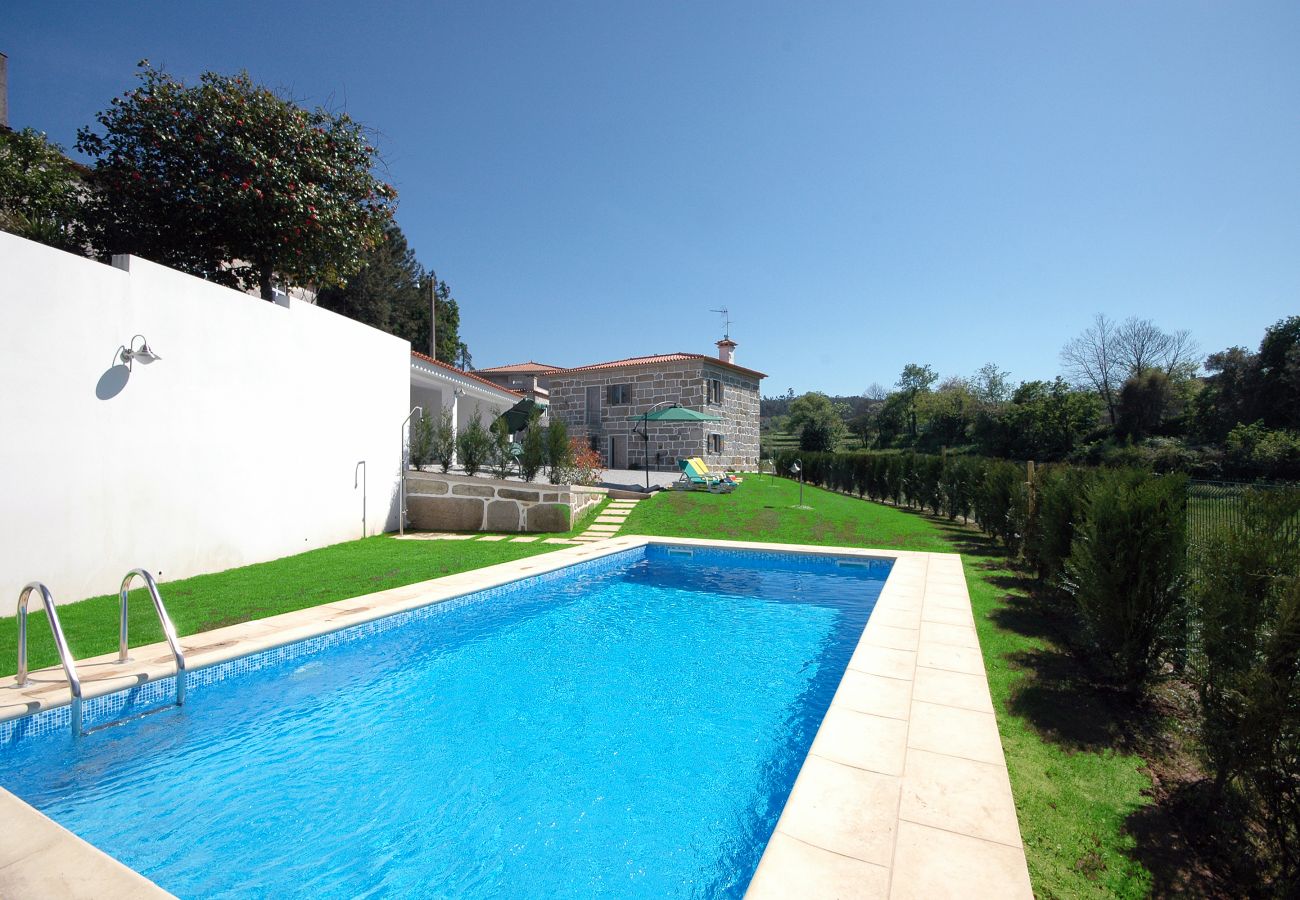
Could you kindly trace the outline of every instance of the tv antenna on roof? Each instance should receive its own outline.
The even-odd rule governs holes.
[[[724,323],[724,340],[730,340],[729,333],[732,322],[729,316],[729,309],[725,306],[719,309],[712,309],[711,312],[718,313],[723,317]]]

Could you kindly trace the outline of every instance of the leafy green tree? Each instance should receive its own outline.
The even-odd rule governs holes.
[[[1164,421],[1173,398],[1171,380],[1165,372],[1159,369],[1148,369],[1128,377],[1119,393],[1118,413],[1115,425],[1117,434],[1123,437],[1140,440],[1156,432]]]
[[[933,448],[961,445],[967,443],[975,413],[979,407],[979,402],[967,382],[959,378],[953,378],[944,383],[938,390],[919,394],[916,403],[918,414],[923,423],[923,444]]]
[[[409,341],[416,350],[427,353],[429,347],[430,293],[434,293],[437,322],[437,360],[455,365],[461,343],[459,333],[459,308],[447,284],[423,268],[395,221],[386,226],[384,240],[366,252],[364,266],[346,284],[321,290],[316,298],[319,305]]]
[[[896,392],[887,397],[876,413],[875,422],[878,445],[882,447],[890,446],[908,429],[909,399],[904,393]]]
[[[1001,370],[993,361],[982,366],[968,384],[969,389],[979,403],[985,406],[997,406],[1009,401],[1013,389],[1009,380],[1010,372]]]
[[[31,129],[19,131],[0,131],[0,229],[64,250],[78,252],[83,244],[79,233],[81,197],[85,189],[79,167],[65,156],[61,147],[48,141],[44,135]]]
[[[998,454],[1023,459],[1060,459],[1070,452],[1084,435],[1096,427],[1101,410],[1101,401],[1098,395],[1090,391],[1073,390],[1059,377],[1052,382],[1037,381],[1021,383],[1001,417]]]
[[[366,251],[362,268],[343,285],[320,290],[316,299],[320,306],[411,341],[415,349],[424,350],[428,346],[416,344],[411,335],[401,333],[409,328],[409,320],[415,308],[423,303],[422,290],[425,273],[397,223],[391,221],[385,228],[384,239]]]
[[[100,254],[133,253],[243,291],[255,287],[269,300],[277,279],[288,285],[325,287],[344,283],[364,265],[366,252],[382,240],[397,191],[372,174],[378,158],[360,126],[348,117],[319,109],[308,111],[252,82],[246,72],[231,77],[205,72],[196,86],[187,86],[143,61],[139,87],[116,98],[96,117],[103,133],[84,128],[78,132],[77,148],[95,161],[91,180],[96,189],[87,208],[92,243]]]
[[[930,366],[908,363],[904,368],[896,385],[906,399],[910,435],[914,440],[918,434],[918,422],[917,401],[918,395],[930,391],[938,376]]]
[[[826,394],[811,391],[791,401],[787,421],[787,428],[791,431],[797,431],[800,436],[800,449],[806,451],[833,451],[846,432],[843,421],[833,402]]]
[[[1209,374],[1203,390],[1194,399],[1193,419],[1195,432],[1203,439],[1216,442],[1222,441],[1235,425],[1255,420],[1256,399],[1255,390],[1258,367],[1258,356],[1242,347],[1234,347],[1209,355],[1204,365]]]
[[[1257,359],[1257,400],[1259,416],[1267,426],[1275,428],[1300,428],[1300,316],[1292,316],[1269,327],[1261,343]]]

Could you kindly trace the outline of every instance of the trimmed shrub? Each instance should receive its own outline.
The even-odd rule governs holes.
[[[1158,672],[1164,651],[1170,646],[1171,621],[1180,609],[1186,557],[1186,478],[1178,475],[1156,476],[1137,470],[1100,471],[1084,495],[1084,519],[1077,525],[1065,569],[1065,587],[1073,598],[1089,639],[1110,678],[1131,693],[1145,687]]]
[[[1055,465],[1038,469],[1034,487],[1035,497],[1034,510],[1024,548],[1026,558],[1035,568],[1040,579],[1048,585],[1059,586],[1065,563],[1070,554],[1075,532],[1083,514],[1083,503],[1090,481],[1090,471],[1075,467]]]
[[[540,424],[540,416],[535,413],[530,419],[523,436],[519,461],[520,474],[524,481],[529,483],[533,482],[545,464],[546,456],[546,446],[543,430]]]
[[[574,465],[572,447],[567,432],[567,427],[563,420],[555,418],[546,430],[546,455],[548,466],[548,479],[551,484],[570,484],[574,476]]]
[[[489,462],[493,475],[499,479],[506,479],[513,471],[515,460],[509,427],[504,418],[499,418],[491,425],[491,432],[492,442]]]
[[[451,466],[456,447],[456,437],[454,424],[449,408],[443,407],[439,411],[436,423],[433,426],[433,436],[430,448],[431,459],[438,461],[442,473],[446,474]]]
[[[1297,858],[1300,839],[1300,648],[1300,554],[1295,531],[1300,509],[1300,491],[1258,491],[1245,495],[1240,523],[1224,524],[1197,550],[1200,576],[1191,587],[1193,612],[1200,629],[1200,651],[1192,668],[1202,707],[1202,750],[1219,791],[1231,786],[1247,794],[1261,818],[1261,826],[1279,870],[1272,874],[1284,884],[1300,884],[1300,862]]]
[[[433,417],[423,412],[412,425],[409,456],[411,466],[417,470],[435,461],[433,453],[434,437],[434,430]]]
[[[480,470],[489,459],[492,451],[493,439],[485,429],[476,411],[466,428],[455,438],[459,462],[466,475],[473,476]]]

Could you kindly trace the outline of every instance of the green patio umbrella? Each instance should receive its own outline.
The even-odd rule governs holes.
[[[721,417],[673,404],[664,408],[656,410],[652,408],[638,418],[641,424],[641,434],[645,443],[644,465],[646,472],[646,491],[649,491],[648,423],[653,422],[686,423],[697,423],[721,421]]]
[[[534,413],[539,414],[546,412],[547,405],[530,398],[525,398],[500,416],[506,420],[507,426],[512,434],[524,429]]]

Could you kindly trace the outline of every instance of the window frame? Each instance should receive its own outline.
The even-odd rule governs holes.
[[[711,377],[707,379],[707,401],[709,405],[723,405],[724,395],[725,390],[723,379]]]
[[[632,401],[632,383],[624,383],[606,384],[606,404],[609,406],[622,406],[631,405]]]

